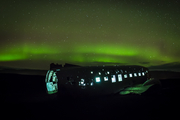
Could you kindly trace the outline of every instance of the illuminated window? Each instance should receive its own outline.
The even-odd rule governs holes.
[[[108,81],[108,77],[106,77],[108,76],[104,77],[104,81]]]
[[[93,82],[92,81],[90,85],[93,86]]]
[[[54,72],[52,81],[55,82],[56,82],[57,77],[55,72]]]
[[[132,77],[132,74],[130,72],[129,77]]]
[[[134,77],[137,77],[137,73],[134,73]]]
[[[108,72],[107,70],[107,74],[110,74],[109,70]]]
[[[146,72],[147,73],[148,73],[147,69]]]
[[[145,76],[145,74],[146,73],[142,72],[142,76]]]
[[[141,76],[141,73],[138,73],[139,76]]]
[[[93,71],[91,71],[91,74],[93,74]]]
[[[125,73],[124,78],[127,78],[127,74],[126,75]]]
[[[101,72],[99,72],[99,75],[101,75]]]
[[[96,77],[95,80],[96,78],[96,82],[100,82],[100,77]]]
[[[115,75],[111,75],[112,83],[116,82],[116,78]]]
[[[120,74],[118,74],[118,81],[122,81],[122,75]]]

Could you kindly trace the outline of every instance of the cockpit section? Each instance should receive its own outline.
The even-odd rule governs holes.
[[[58,87],[57,82],[58,84],[58,79],[56,75],[56,72],[52,71],[54,70],[49,70],[46,75],[45,81],[47,90],[48,95],[49,94],[53,94],[57,92],[58,92]]]

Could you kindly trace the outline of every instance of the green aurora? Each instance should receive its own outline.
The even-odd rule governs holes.
[[[34,2],[26,1],[9,1],[7,2],[3,1],[0,6],[3,8],[0,28],[0,65],[7,65],[12,62],[18,62],[26,61],[28,64],[32,62],[39,61],[44,62],[44,69],[48,69],[49,64],[46,63],[56,62],[61,64],[66,62],[75,63],[82,65],[86,65],[89,63],[100,63],[107,64],[111,63],[118,64],[127,64],[142,65],[148,67],[154,65],[158,65],[167,63],[180,62],[179,48],[180,44],[179,40],[180,38],[180,18],[179,9],[173,1],[168,9],[166,2],[158,8],[157,3],[145,2],[146,6],[142,5],[143,2],[137,3],[128,2],[130,3],[112,1],[114,2],[105,2],[101,1],[97,2],[60,2],[54,1],[48,2],[32,1]],[[13,65],[17,67],[36,68],[36,64],[33,66],[18,66],[15,64]]]

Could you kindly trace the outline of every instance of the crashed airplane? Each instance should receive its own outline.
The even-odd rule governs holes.
[[[80,66],[69,64],[65,64],[63,68],[62,65],[59,65],[51,64],[50,69],[47,73],[45,79],[47,91],[48,94],[58,94],[59,96],[63,96],[63,95],[76,97],[83,96],[93,96],[106,95],[117,94],[124,95],[132,93],[135,94],[140,94],[144,92],[152,86],[155,85],[160,84],[159,80],[154,79],[150,78],[149,69],[142,66],[132,65],[121,66],[117,65],[113,66]]]

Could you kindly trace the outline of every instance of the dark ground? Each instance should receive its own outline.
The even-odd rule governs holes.
[[[111,96],[104,96],[97,98],[85,99],[72,99],[68,98],[64,99],[56,99],[56,95],[47,95],[45,85],[45,76],[35,75],[29,75],[7,74],[0,74],[1,88],[1,98],[2,102],[1,108],[3,112],[1,112],[1,117],[7,117],[4,119],[24,119],[22,120],[31,119],[43,119],[73,119],[141,119],[145,120],[150,119],[161,119],[165,118],[174,119],[179,119],[179,114],[177,111],[179,107],[179,79],[175,78],[171,79],[161,79],[162,86],[162,90],[160,95],[152,95],[153,88],[151,88],[146,92],[142,95],[129,95],[121,96],[117,95]]]

